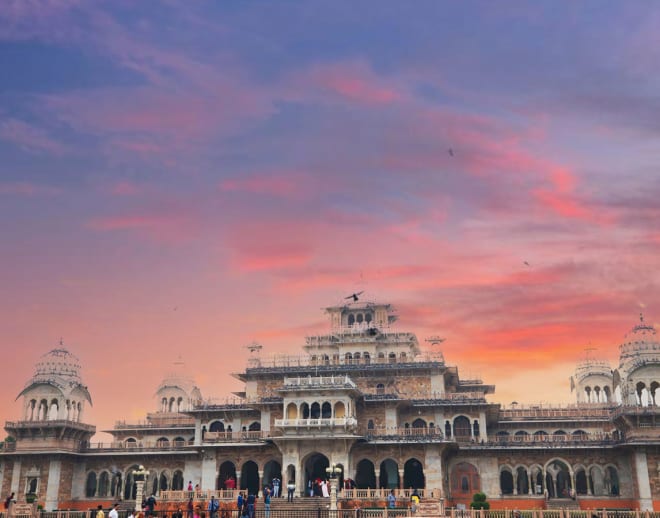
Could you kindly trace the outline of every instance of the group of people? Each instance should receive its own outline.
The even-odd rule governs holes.
[[[411,511],[414,515],[416,513],[418,506],[420,502],[420,497],[417,489],[414,489],[410,497]],[[387,502],[388,508],[396,508],[397,497],[393,488],[387,496]]]
[[[330,484],[327,480],[318,478],[314,479],[310,478],[308,482],[308,495],[311,497],[316,496],[329,497],[331,488]]]

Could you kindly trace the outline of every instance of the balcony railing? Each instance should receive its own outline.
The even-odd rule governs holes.
[[[93,425],[86,424],[79,421],[65,420],[39,420],[17,421],[7,421],[5,424],[5,428],[18,429],[33,429],[47,427],[62,427],[64,426],[81,430],[87,431],[92,433],[96,431],[96,427]]]
[[[306,389],[329,388],[348,388],[357,389],[357,385],[347,376],[313,376],[302,377],[285,377],[282,390],[298,389],[301,388]]]
[[[275,427],[284,428],[307,429],[332,428],[354,428],[357,424],[357,420],[352,417],[346,417],[342,418],[321,418],[299,419],[275,419]]]
[[[378,427],[371,429],[361,430],[361,435],[364,435],[367,441],[380,442],[442,442],[446,439],[439,428],[422,427],[418,428],[392,427]]]
[[[444,364],[444,357],[440,354],[436,354],[426,353],[426,354],[399,356],[390,358],[390,357],[347,358],[343,355],[326,356],[322,355],[280,355],[268,358],[251,358],[249,368],[263,369],[276,368],[316,367],[329,366],[341,366],[392,365],[401,364],[409,365],[429,363],[437,363]]]
[[[204,443],[226,443],[249,442],[257,442],[262,441],[271,435],[269,432],[263,431],[242,431],[234,432],[218,431],[216,432],[205,432],[203,440]]]
[[[581,420],[592,419],[606,419],[610,417],[612,409],[610,405],[599,403],[601,404],[589,404],[558,407],[536,405],[532,406],[504,409],[500,409],[499,416],[500,420],[537,419],[577,419]]]
[[[194,445],[194,441],[134,441],[116,441],[118,442],[96,443],[91,443],[81,448],[81,451],[86,452],[115,451],[144,452],[145,451],[170,451],[185,450]]]

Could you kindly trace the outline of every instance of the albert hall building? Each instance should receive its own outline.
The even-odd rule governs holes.
[[[0,479],[2,496],[14,492],[18,500],[35,500],[47,509],[86,509],[116,501],[129,502],[137,499],[134,473],[139,465],[148,469],[145,491],[163,501],[185,501],[189,480],[204,494],[234,499],[233,486],[255,493],[274,479],[295,483],[297,497],[307,495],[310,481],[325,477],[328,465],[340,467],[339,499],[380,496],[393,489],[402,494],[417,488],[425,497],[442,498],[448,507],[469,503],[474,492],[485,492],[492,508],[546,509],[558,505],[565,507],[660,510],[660,344],[655,329],[641,318],[621,341],[618,366],[594,358],[579,362],[570,380],[575,402],[559,409],[540,405],[503,407],[487,400],[496,388],[479,380],[462,378],[457,367],[446,363],[438,348],[433,355],[422,351],[415,333],[400,330],[390,304],[358,301],[325,308],[329,323],[327,334],[307,337],[300,356],[265,358],[255,343],[245,370],[235,375],[245,385],[233,400],[218,404],[206,399],[180,364],[158,384],[153,409],[140,424],[120,421],[109,431],[114,441],[102,444],[91,441],[97,428],[86,419],[86,408],[93,403],[77,358],[61,344],[37,361],[34,375],[18,395],[23,408],[14,421],[4,423],[7,437],[0,449]]]

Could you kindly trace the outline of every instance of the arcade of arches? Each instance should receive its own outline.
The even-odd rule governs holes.
[[[610,464],[603,466],[594,464],[587,466],[580,464],[572,466],[560,459],[554,459],[544,465],[534,464],[528,466],[520,465],[514,467],[507,465],[500,466],[500,490],[502,495],[548,494],[548,498],[564,498],[570,496],[573,491],[578,495],[609,496],[619,496],[619,478],[617,468]]]

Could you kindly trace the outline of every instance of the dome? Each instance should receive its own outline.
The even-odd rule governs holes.
[[[49,385],[58,389],[64,394],[68,394],[77,389],[81,390],[87,400],[91,403],[91,398],[87,388],[83,383],[80,374],[81,366],[78,358],[62,346],[64,342],[60,341],[59,346],[52,350],[42,356],[35,366],[35,372],[17,398],[23,395],[32,388],[39,385]]]
[[[36,365],[36,373],[33,379],[42,378],[49,378],[53,376],[68,378],[79,383],[81,382],[80,373],[80,366],[79,359],[67,350],[63,348],[58,348],[50,351],[42,356],[40,361]]]
[[[651,363],[660,363],[660,344],[658,341],[656,329],[651,325],[645,323],[643,314],[640,314],[640,323],[634,326],[625,336],[625,341],[620,346],[620,368],[626,368],[629,373],[636,368]]]

